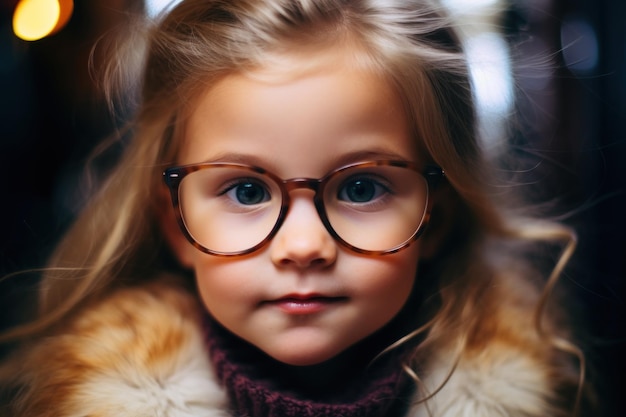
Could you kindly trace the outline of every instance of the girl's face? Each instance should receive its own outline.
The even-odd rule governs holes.
[[[420,245],[414,244],[399,253],[382,256],[363,256],[339,246],[324,227],[313,204],[311,189],[291,190],[291,206],[280,230],[267,246],[247,256],[227,258],[208,255],[191,246],[180,233],[170,233],[170,239],[181,262],[194,270],[202,301],[214,318],[233,333],[259,348],[276,360],[292,365],[311,365],[323,363],[383,327],[401,310],[413,288]],[[201,97],[186,126],[184,142],[179,162],[185,164],[213,161],[248,163],[267,169],[285,179],[300,177],[318,178],[346,163],[374,159],[397,159],[417,161],[418,157],[400,99],[382,78],[349,65],[346,50],[328,50],[314,54],[284,56],[272,65],[247,73],[228,76],[213,86]]]

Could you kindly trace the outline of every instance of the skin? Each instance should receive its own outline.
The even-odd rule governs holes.
[[[181,263],[194,271],[202,302],[215,319],[232,332],[286,365],[305,366],[323,364],[378,330],[394,318],[408,299],[414,284],[420,247],[417,243],[395,254],[382,256],[362,256],[339,246],[324,228],[312,203],[312,190],[298,189],[291,192],[292,203],[284,224],[273,240],[261,250],[243,257],[225,258],[204,254],[189,244],[170,218],[166,226],[168,238]],[[295,54],[278,56],[267,66],[250,72],[227,76],[202,95],[186,126],[183,144],[178,163],[185,164],[213,161],[244,162],[260,166],[284,178],[307,177],[317,178],[346,163],[378,158],[394,158],[412,161],[420,160],[400,100],[385,80],[369,71],[351,65],[345,51],[338,48],[319,51],[301,56]],[[295,294],[304,297],[314,294],[326,297],[313,312],[285,309],[284,298]]]

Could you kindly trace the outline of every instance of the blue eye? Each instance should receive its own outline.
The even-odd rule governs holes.
[[[369,178],[354,178],[344,183],[338,190],[338,199],[344,201],[355,203],[367,203],[379,198],[384,194],[388,192],[387,188],[377,181]]]
[[[223,193],[236,203],[244,205],[254,205],[269,201],[272,197],[265,186],[253,181],[247,180],[245,181],[241,181],[231,186]]]

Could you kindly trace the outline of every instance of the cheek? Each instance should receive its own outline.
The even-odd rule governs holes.
[[[395,310],[399,311],[410,295],[416,279],[419,248],[411,247],[396,254],[376,258],[372,258],[370,262],[364,262],[358,267],[353,268],[354,287],[371,301],[372,306],[389,311]]]
[[[253,299],[253,282],[255,277],[252,271],[240,262],[226,261],[206,255],[203,260],[194,264],[194,268],[196,279],[196,284],[205,308],[215,316],[220,316],[226,314],[235,316],[239,314],[243,306],[247,305],[246,301]]]

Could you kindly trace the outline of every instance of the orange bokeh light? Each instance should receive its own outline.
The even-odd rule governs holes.
[[[15,34],[20,38],[29,41],[35,41],[51,35],[57,32],[65,26],[69,20],[72,14],[74,5],[72,0],[20,0],[16,7],[13,16],[13,29]]]

